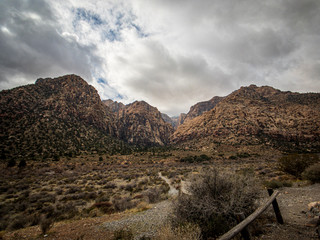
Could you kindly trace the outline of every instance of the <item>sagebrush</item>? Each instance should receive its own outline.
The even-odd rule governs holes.
[[[174,208],[174,214],[175,216],[173,220],[174,224],[181,224],[190,223],[197,224],[201,230],[202,237],[206,239],[210,237],[216,237],[222,234],[237,224],[237,216],[239,213],[243,213],[247,216],[253,212],[255,208],[255,202],[258,197],[258,191],[254,179],[248,176],[239,175],[227,173],[221,173],[214,169],[209,169],[196,176],[192,179],[188,188],[188,194],[184,194],[179,197],[175,203]]]

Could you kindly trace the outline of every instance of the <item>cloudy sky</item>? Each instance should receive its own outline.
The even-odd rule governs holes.
[[[141,0],[4,0],[0,0],[0,89],[6,89],[35,82],[38,77],[55,77],[72,73],[79,75],[98,90],[102,99],[112,99],[126,103],[136,100],[144,100],[171,116],[188,111],[190,106],[197,102],[209,99],[214,96],[224,96],[240,87],[252,84],[260,85],[270,85],[279,89],[303,92],[320,92],[320,0]]]

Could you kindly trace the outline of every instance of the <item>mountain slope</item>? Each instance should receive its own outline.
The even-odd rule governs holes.
[[[120,147],[121,143],[113,139],[114,131],[114,122],[113,115],[103,105],[97,92],[93,87],[89,85],[81,78],[75,75],[68,75],[62,77],[54,78],[38,79],[35,84],[20,87],[9,90],[1,91],[0,96],[0,119],[1,133],[0,137],[1,145],[1,157],[26,156],[32,158],[37,156],[48,157],[59,155],[71,155],[80,153],[82,151],[113,151],[112,149]]]
[[[219,97],[217,96],[207,101],[200,102],[192,106],[191,107],[188,113],[183,117],[182,117],[180,125],[195,118],[196,117],[201,115],[205,112],[210,110],[214,108],[224,97]]]
[[[171,138],[172,143],[193,143],[197,142],[199,146],[211,142],[233,144],[266,144],[282,150],[291,151],[320,151],[320,93],[311,93],[303,94],[288,92],[282,92],[270,87],[259,87],[252,85],[248,87],[243,87],[229,95],[211,110],[179,126],[177,130]]]
[[[169,141],[169,137],[173,132],[173,128],[170,124],[165,122],[157,108],[151,106],[147,103],[143,101],[137,101],[127,105],[123,108],[118,111],[116,116],[117,120],[116,122],[117,126],[117,136],[121,139],[127,142],[140,145],[166,145]]]

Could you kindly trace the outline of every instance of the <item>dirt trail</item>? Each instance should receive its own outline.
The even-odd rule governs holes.
[[[309,203],[313,202],[320,201],[320,184],[316,184],[308,186],[302,187],[297,187],[283,188],[280,190],[281,194],[277,198],[282,215],[285,223],[282,225],[276,223],[268,224],[266,226],[264,235],[255,239],[268,240],[301,240],[318,239],[315,226],[311,226],[310,222],[314,222],[316,218],[310,216],[308,206]]]

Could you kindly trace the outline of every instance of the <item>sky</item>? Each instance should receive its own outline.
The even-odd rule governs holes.
[[[253,84],[260,86],[268,85],[284,91],[307,92],[320,92],[320,0],[143,0],[0,0],[0,90],[33,83],[39,78],[56,77],[68,74],[78,74],[97,89],[102,99],[111,99],[127,104],[136,100],[143,100],[167,114],[173,116],[188,112],[190,106],[200,101],[208,100],[215,96],[224,96],[241,87]]]

